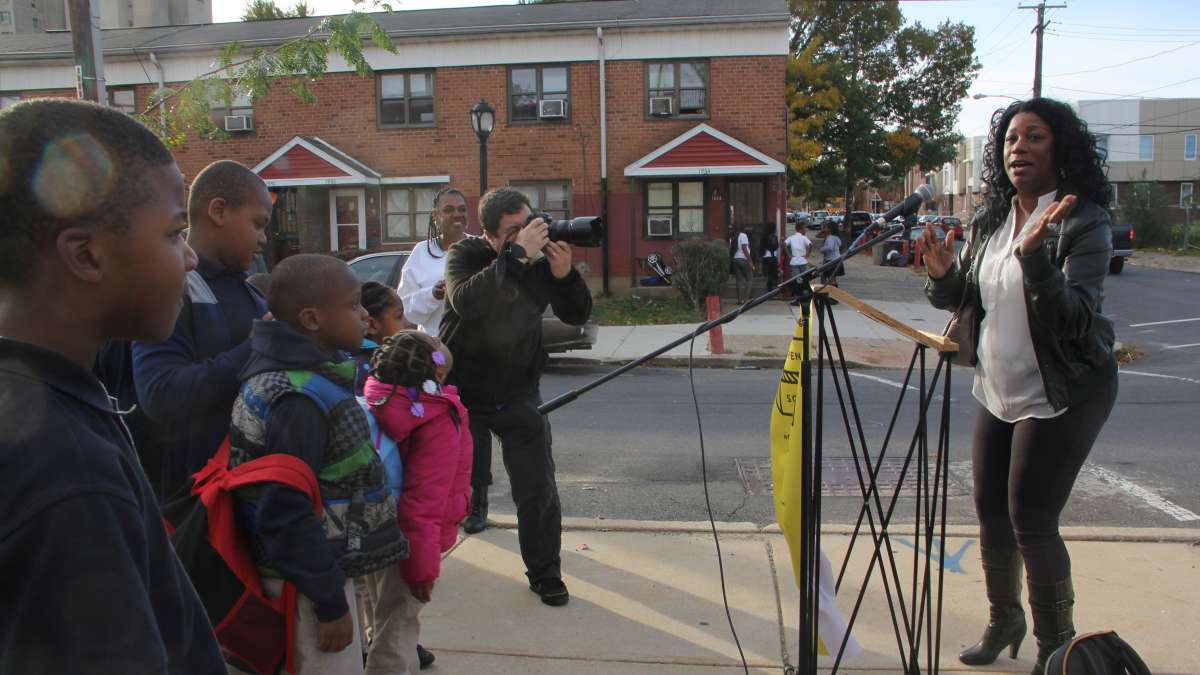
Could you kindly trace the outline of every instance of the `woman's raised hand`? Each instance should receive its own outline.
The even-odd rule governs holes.
[[[1021,243],[1019,252],[1021,256],[1028,256],[1042,246],[1049,233],[1049,224],[1061,222],[1076,202],[1076,196],[1067,194],[1061,201],[1052,202],[1033,227],[1025,236]]]
[[[921,236],[920,241],[924,263],[929,277],[933,279],[941,279],[952,269],[956,255],[955,244],[955,230],[948,232],[943,241],[939,241],[935,233],[933,223],[927,223],[925,231]]]

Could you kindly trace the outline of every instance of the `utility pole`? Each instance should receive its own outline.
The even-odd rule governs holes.
[[[1041,97],[1042,81],[1042,67],[1043,37],[1044,29],[1049,25],[1044,19],[1045,9],[1066,8],[1066,5],[1046,5],[1044,0],[1037,5],[1020,5],[1019,9],[1037,9],[1037,24],[1033,30],[1036,34],[1035,68],[1033,90],[1033,98]]]
[[[105,88],[103,57],[103,44],[100,31],[100,19],[99,0],[69,0],[72,41],[76,72],[77,97],[82,100],[88,100],[104,104],[108,103]]]

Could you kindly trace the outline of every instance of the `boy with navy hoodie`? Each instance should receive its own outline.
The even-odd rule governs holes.
[[[347,264],[330,256],[303,254],[284,259],[272,273],[268,302],[274,321],[255,321],[249,358],[241,374],[242,383],[232,415],[230,468],[270,453],[287,453],[304,459],[318,479],[324,511],[319,519],[307,495],[281,484],[270,484],[239,490],[240,513],[268,591],[277,593],[285,579],[298,590],[295,659],[299,673],[360,673],[363,666],[359,627],[355,625],[353,578],[365,578],[368,583],[407,556],[409,546],[395,522],[396,500],[385,486],[385,471],[370,436],[366,415],[354,396],[357,364],[344,353],[360,346],[364,335],[366,312],[361,305],[361,286]]]
[[[111,339],[163,340],[170,334],[195,256],[184,241],[183,180],[171,155],[154,134],[122,112],[93,104],[56,99],[20,103],[0,113],[0,336],[0,599],[0,673],[159,673],[201,675],[224,672],[223,660],[204,609],[168,541],[157,504],[115,405],[90,369],[100,348]]]
[[[196,269],[188,274],[185,303],[170,338],[161,342],[135,342],[132,349],[133,375],[139,406],[149,420],[146,443],[154,443],[162,462],[161,496],[169,499],[214,455],[229,429],[230,411],[239,387],[239,373],[249,359],[251,323],[268,312],[262,294],[246,282],[247,273],[265,242],[265,232],[273,208],[267,186],[248,168],[227,159],[209,165],[198,174],[192,184],[188,202],[188,242],[199,258]]]

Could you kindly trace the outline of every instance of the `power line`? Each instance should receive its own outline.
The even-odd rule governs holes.
[[[1163,55],[1177,51],[1200,44],[1200,39],[1187,44],[1158,52],[1145,56],[1114,64],[1091,69],[1062,73],[1053,74],[1046,77],[1059,77],[1096,72],[1151,59]]]
[[[1070,39],[1093,42],[1129,42],[1141,44],[1179,44],[1191,41],[1196,36],[1188,36],[1177,39],[1150,39],[1142,37],[1130,37],[1124,38],[1093,34],[1077,33],[1065,31],[1057,31],[1047,30],[1047,34]]]
[[[1075,26],[1089,28],[1095,28],[1120,31],[1135,31],[1159,33],[1168,32],[1189,32],[1200,33],[1200,27],[1196,28],[1177,28],[1124,26],[1102,25],[1071,22],[1061,24],[1065,26]]]

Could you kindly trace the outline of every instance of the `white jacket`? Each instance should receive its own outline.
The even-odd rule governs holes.
[[[433,286],[445,278],[446,253],[442,251],[437,242],[433,240],[419,243],[413,249],[403,268],[398,293],[402,300],[405,317],[422,331],[437,336],[445,307],[445,299],[439,300],[433,297]]]

